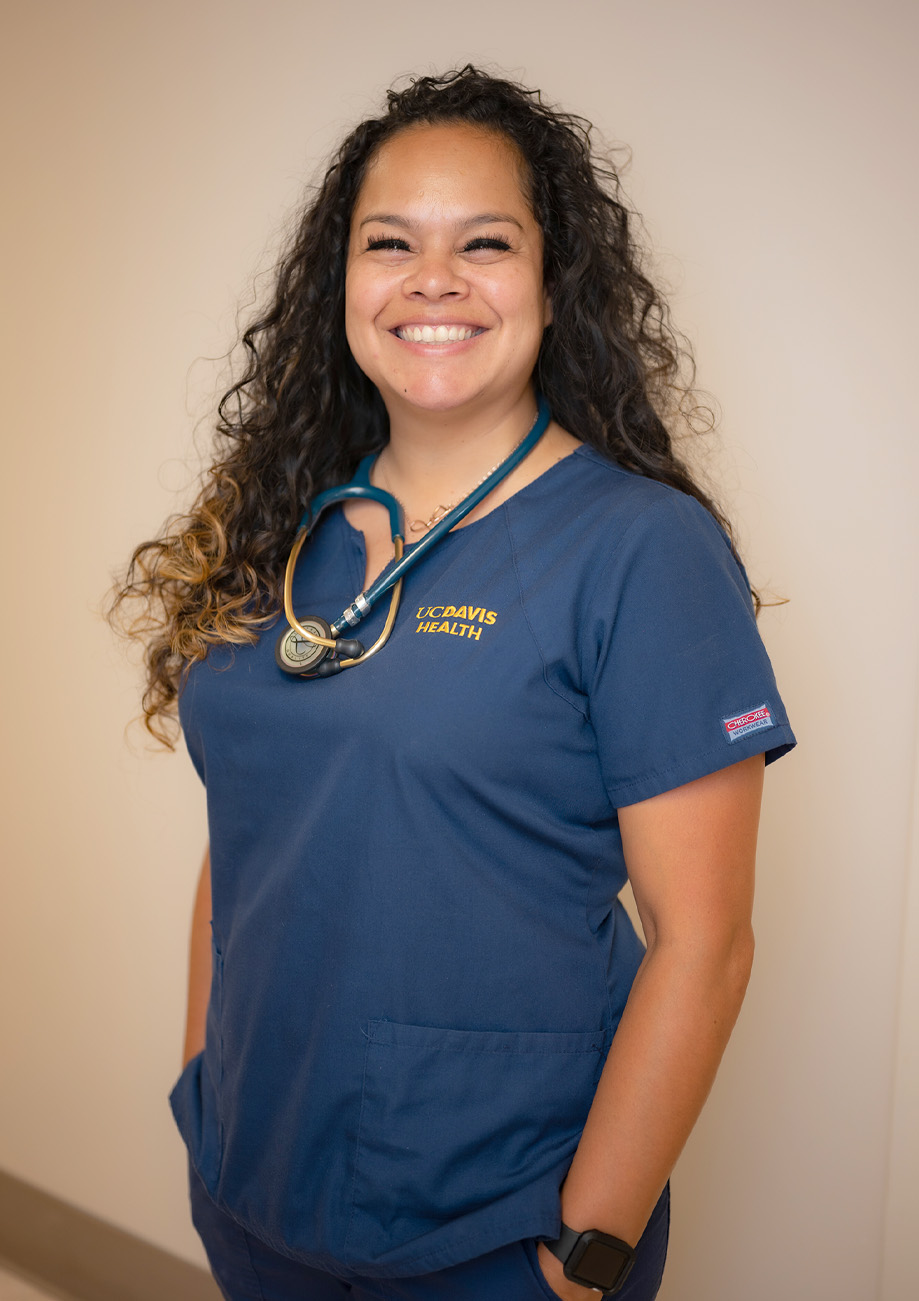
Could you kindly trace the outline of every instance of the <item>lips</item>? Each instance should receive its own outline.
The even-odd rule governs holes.
[[[393,333],[403,341],[433,344],[464,341],[484,332],[480,327],[441,324],[436,326],[426,325],[408,325],[396,327]]]

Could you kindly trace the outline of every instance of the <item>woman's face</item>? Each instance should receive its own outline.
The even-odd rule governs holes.
[[[346,330],[348,343],[359,366],[380,391],[392,420],[420,411],[505,416],[520,402],[530,403],[531,380],[543,332],[552,315],[542,276],[543,236],[521,186],[521,162],[513,146],[500,135],[464,125],[436,125],[407,128],[382,146],[370,163],[352,218],[346,277]]]

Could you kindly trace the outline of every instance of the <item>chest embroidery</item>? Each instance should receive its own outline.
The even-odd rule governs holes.
[[[420,606],[417,612],[418,625],[415,629],[416,633],[428,633],[441,632],[478,641],[481,637],[483,627],[493,625],[497,619],[497,612],[470,605],[448,606]]]

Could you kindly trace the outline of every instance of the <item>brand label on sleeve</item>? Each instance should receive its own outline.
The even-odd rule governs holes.
[[[776,726],[769,705],[764,703],[756,708],[735,716],[723,719],[722,724],[728,742],[735,742],[755,732]]]

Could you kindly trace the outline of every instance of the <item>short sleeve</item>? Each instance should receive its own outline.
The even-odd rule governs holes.
[[[605,785],[615,808],[633,804],[762,752],[770,763],[796,744],[756,622],[746,577],[721,529],[699,502],[676,492],[661,497],[633,520],[597,579],[582,653],[590,659],[583,667],[589,686],[589,714],[596,736]]]

